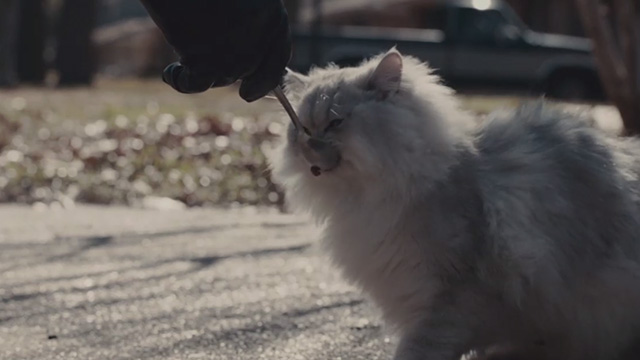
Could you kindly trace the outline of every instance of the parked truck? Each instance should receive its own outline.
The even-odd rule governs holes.
[[[324,25],[319,32],[308,26],[294,29],[294,50],[290,68],[305,72],[312,66],[334,63],[340,66],[353,66],[371,56],[387,50],[394,46],[402,53],[414,56],[428,63],[447,83],[455,88],[481,87],[523,90],[532,94],[545,94],[550,97],[575,100],[601,100],[604,96],[594,60],[591,53],[592,43],[585,38],[535,32],[528,28],[505,1],[498,0],[425,0],[425,4],[418,9],[420,18],[424,19],[422,26],[410,28],[392,28],[363,25],[347,26]],[[383,6],[378,11],[385,11]]]

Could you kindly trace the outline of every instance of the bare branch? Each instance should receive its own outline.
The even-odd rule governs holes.
[[[620,39],[623,45],[619,47],[613,34],[613,30],[599,0],[576,0],[581,18],[587,34],[592,40],[594,57],[607,95],[620,112],[624,125],[626,135],[640,134],[640,96],[637,89],[636,41],[636,36],[634,21],[635,12],[630,0],[613,0],[619,22],[618,30]]]

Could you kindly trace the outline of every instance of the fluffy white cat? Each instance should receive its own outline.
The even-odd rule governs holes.
[[[354,68],[313,69],[308,76],[289,72],[286,87],[305,129],[290,127],[284,143],[271,158],[274,179],[285,188],[289,205],[311,214],[323,227],[325,244],[345,276],[368,293],[400,336],[395,360],[453,360],[473,349],[483,352],[496,348],[518,358],[573,360],[640,359],[635,345],[640,342],[640,145],[636,139],[611,138],[572,116],[549,109],[539,102],[509,113],[494,114],[480,125],[461,109],[452,93],[424,64],[393,49]]]

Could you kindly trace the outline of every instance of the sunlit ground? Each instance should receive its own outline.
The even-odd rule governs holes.
[[[95,87],[59,90],[26,87],[9,91],[0,91],[0,202],[18,202],[44,206],[70,207],[76,202],[139,205],[152,198],[165,197],[180,201],[188,206],[247,204],[260,205],[282,204],[282,194],[270,181],[264,154],[286,125],[280,106],[275,100],[265,99],[248,105],[238,97],[236,88],[218,89],[195,95],[181,95],[159,81],[119,80],[99,80]],[[517,97],[461,96],[466,107],[476,113],[484,114],[498,107],[513,107],[523,100]],[[614,128],[619,126],[615,112],[605,106],[595,110],[604,127]]]

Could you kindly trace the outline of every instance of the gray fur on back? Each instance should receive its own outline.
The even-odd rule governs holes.
[[[567,341],[560,352],[565,359],[607,359],[617,352],[618,343],[632,342],[640,329],[640,280],[639,258],[640,210],[637,197],[640,151],[640,144],[634,139],[622,140],[609,137],[571,115],[547,108],[540,102],[523,106],[509,114],[493,114],[476,133],[474,143],[476,153],[472,156],[461,152],[461,160],[451,173],[452,177],[441,184],[443,190],[434,192],[435,199],[452,192],[442,200],[443,204],[459,203],[458,210],[447,213],[462,213],[469,208],[468,199],[476,199],[475,215],[484,221],[469,220],[469,233],[476,233],[476,248],[465,263],[475,263],[477,267],[469,272],[507,298],[505,306],[513,307],[521,327],[532,326],[532,333],[547,333],[545,343],[552,344],[562,338]],[[463,192],[457,191],[470,186],[474,188]]]

